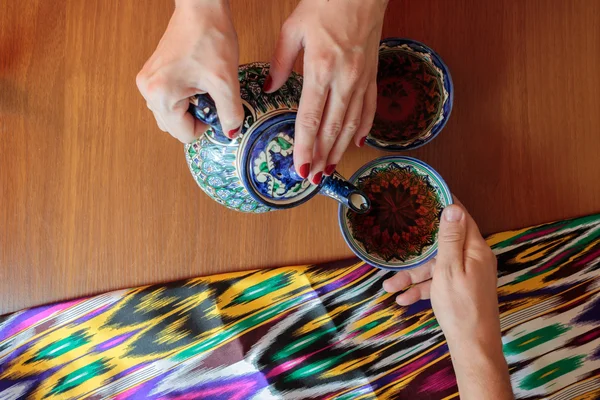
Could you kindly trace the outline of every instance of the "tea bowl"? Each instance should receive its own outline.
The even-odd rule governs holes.
[[[447,67],[439,56],[427,46],[414,40],[399,38],[389,38],[381,41],[379,52],[379,62],[377,80],[378,92],[376,113],[372,128],[365,142],[373,147],[387,151],[405,151],[420,147],[434,139],[445,126],[451,113],[453,102],[453,85],[451,76]]]
[[[358,170],[348,181],[368,197],[371,205],[369,211],[363,214],[354,213],[346,207],[340,206],[338,212],[338,220],[342,234],[347,244],[356,255],[370,265],[384,269],[397,270],[413,268],[425,263],[437,254],[437,237],[441,214],[444,208],[453,203],[452,195],[447,185],[442,178],[432,167],[421,161],[410,157],[389,156],[375,159]]]

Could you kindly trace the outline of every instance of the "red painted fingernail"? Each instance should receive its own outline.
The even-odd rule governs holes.
[[[266,79],[263,86],[263,91],[265,92],[269,92],[269,91],[272,87],[272,79],[270,75],[266,77]]]
[[[321,183],[323,174],[323,172],[318,172],[318,173],[314,175],[313,180],[313,184],[317,185]]]
[[[366,137],[363,137],[359,142],[359,147],[363,147],[365,143],[366,139]]]
[[[310,172],[310,168],[311,164],[310,163],[306,163],[300,167],[299,174],[302,178],[306,179],[308,176]]]
[[[230,130],[227,134],[227,136],[231,139],[233,139],[238,132],[239,132],[240,128],[239,126],[238,128]]]
[[[327,175],[329,176],[333,174],[335,170],[336,166],[336,164],[330,164],[332,165],[328,165],[325,169],[325,175]]]

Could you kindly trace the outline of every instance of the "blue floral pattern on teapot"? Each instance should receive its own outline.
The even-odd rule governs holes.
[[[239,67],[241,94],[245,115],[240,134],[236,139],[228,139],[222,131],[214,103],[208,95],[196,95],[191,100],[190,111],[194,116],[210,126],[198,140],[185,146],[185,154],[190,171],[203,191],[217,202],[236,211],[260,213],[276,209],[290,208],[303,203],[319,193],[330,197],[358,212],[366,212],[370,205],[366,196],[337,173],[325,178],[320,185],[314,185],[297,174],[293,164],[294,129],[295,119],[302,87],[302,77],[294,72],[279,90],[271,94],[263,93],[262,88],[268,73],[269,63],[251,63]]]

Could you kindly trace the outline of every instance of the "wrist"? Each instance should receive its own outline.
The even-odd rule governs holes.
[[[463,336],[458,338],[446,336],[447,341],[452,357],[460,361],[463,359],[470,363],[477,362],[484,364],[492,360],[504,359],[500,332],[496,335],[488,333],[484,335],[476,335],[467,337]]]
[[[482,313],[473,312],[469,315],[448,319],[444,319],[440,325],[449,346],[466,350],[472,348],[476,350],[484,350],[492,348],[502,353],[502,336],[499,317],[497,313],[488,312]]]
[[[460,365],[464,365],[474,369],[484,368],[482,369],[491,369],[499,366],[503,368],[507,366],[501,346],[491,345],[489,347],[469,346],[470,345],[457,347],[449,345],[450,353],[454,362]]]
[[[500,340],[484,345],[466,342],[460,344],[448,342],[451,357],[457,379],[460,394],[463,399],[471,399],[492,398],[501,400],[514,398],[512,392],[508,367],[502,351],[502,345]]]

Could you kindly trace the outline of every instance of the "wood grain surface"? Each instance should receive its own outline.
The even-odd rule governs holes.
[[[262,215],[247,215],[229,211],[210,200],[196,185],[187,169],[181,144],[159,131],[135,85],[135,76],[160,39],[173,9],[173,0],[1,0],[0,5],[0,314],[48,302],[126,287],[235,270],[319,262],[353,256],[338,231],[335,202],[319,197],[299,208]],[[466,204],[485,234],[600,211],[600,0],[502,0],[498,1],[460,0],[390,0],[383,35],[408,37],[427,43],[441,55],[450,68],[455,84],[455,107],[447,127],[434,142],[411,154],[429,163],[441,173],[455,194]],[[269,59],[282,23],[295,7],[297,1],[268,0],[232,0],[233,13],[239,38],[242,63]],[[384,154],[375,150],[350,148],[338,170],[348,176],[366,162]]]

